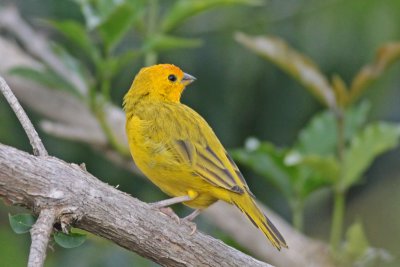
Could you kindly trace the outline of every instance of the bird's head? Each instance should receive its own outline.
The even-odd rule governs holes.
[[[180,101],[181,94],[187,85],[191,83],[196,79],[192,76],[183,72],[180,68],[171,64],[160,64],[142,68],[136,76],[129,91],[126,96],[130,95],[135,96],[146,95],[153,99],[176,102]]]

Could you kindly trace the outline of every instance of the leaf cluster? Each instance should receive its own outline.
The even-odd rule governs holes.
[[[24,234],[30,231],[37,219],[37,218],[30,214],[22,214],[10,215],[9,213],[9,222],[12,229],[15,233],[20,234]],[[57,231],[52,234],[55,242],[59,245],[64,248],[73,248],[81,246],[86,240],[86,235],[81,233],[73,233],[71,232],[67,234],[62,232]]]

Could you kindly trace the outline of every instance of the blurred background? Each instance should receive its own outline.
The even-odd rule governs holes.
[[[252,137],[272,143],[277,147],[291,147],[296,141],[300,131],[316,113],[323,111],[325,107],[297,82],[276,66],[260,57],[233,39],[236,32],[243,32],[250,35],[276,36],[284,40],[293,48],[312,59],[329,79],[337,73],[348,85],[363,65],[373,61],[377,49],[386,42],[400,41],[400,0],[379,1],[367,0],[344,1],[340,0],[270,0],[266,1],[225,1],[242,3],[216,6],[189,17],[170,31],[170,35],[201,40],[201,44],[195,44],[169,49],[154,49],[156,57],[150,53],[130,59],[110,80],[110,101],[120,107],[135,74],[148,62],[173,63],[197,78],[196,82],[187,88],[182,98],[183,102],[197,111],[207,120],[227,149],[243,148],[246,138]],[[370,246],[383,249],[393,256],[392,261],[380,266],[399,266],[400,204],[400,150],[396,148],[378,158],[368,169],[357,184],[350,189],[347,196],[344,229],[357,221],[361,221]],[[109,184],[120,185],[119,189],[147,202],[157,201],[166,197],[155,186],[110,162],[86,144],[62,139],[47,134],[37,127],[44,143],[50,154],[69,162],[80,163],[85,161],[88,171]],[[88,240],[79,248],[67,250],[53,244],[53,249],[48,252],[47,266],[158,266],[153,263],[97,237],[89,236]],[[63,21],[72,20],[85,25],[85,17],[82,13],[82,1],[64,0],[60,1],[46,0],[0,0],[0,10],[11,4],[16,6],[25,20],[48,38],[63,45],[78,56],[83,54],[49,24],[49,20]],[[381,77],[366,90],[362,98],[368,101],[371,108],[367,121],[383,120],[400,123],[400,64],[393,64]],[[307,198],[304,209],[304,233],[311,237],[329,242],[332,207],[332,195],[329,188],[320,188]],[[18,235],[13,233],[9,226],[8,215],[24,211],[20,209],[0,204],[0,260],[2,266],[26,266],[30,241],[28,235]],[[250,187],[259,200],[267,205],[289,221],[291,217],[290,206],[284,196],[271,181],[244,165],[239,165]],[[30,152],[31,147],[19,123],[4,98],[0,96],[0,142]],[[113,53],[118,54],[131,49],[139,49],[145,41],[147,22],[144,18],[141,26],[131,28],[113,49]],[[197,221],[200,229],[229,244],[241,248],[237,243],[201,216]],[[177,1],[138,1],[146,18],[149,5],[157,5],[155,17],[167,14]],[[41,116],[28,108],[27,113],[36,125],[41,121]],[[13,35],[0,27],[0,35],[14,41]],[[177,206],[178,215],[186,214],[190,210]],[[154,19],[155,29],[161,20]],[[89,70],[96,69],[89,62]],[[93,3],[103,1],[85,1]]]

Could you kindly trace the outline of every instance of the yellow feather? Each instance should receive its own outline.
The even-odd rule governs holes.
[[[203,209],[220,199],[235,205],[261,230],[276,248],[287,247],[286,242],[278,231],[264,215],[257,206],[249,189],[242,175],[236,165],[226,152],[211,128],[201,116],[189,107],[180,103],[180,97],[185,87],[189,82],[186,77],[194,78],[184,73],[176,66],[167,64],[161,64],[142,69],[135,78],[130,89],[124,98],[124,109],[126,113],[126,130],[131,153],[139,169],[156,185],[169,196],[184,196],[190,194],[197,197],[184,203],[189,207]]]

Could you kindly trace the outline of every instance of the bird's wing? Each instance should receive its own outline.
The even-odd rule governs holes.
[[[218,186],[239,194],[243,194],[245,190],[251,193],[243,177],[238,168],[231,158],[222,147],[222,145],[217,145],[221,148],[217,151],[214,150],[207,144],[194,143],[188,140],[175,140],[170,144],[170,148],[181,163],[190,164],[194,174],[202,178],[206,181],[213,185]]]

